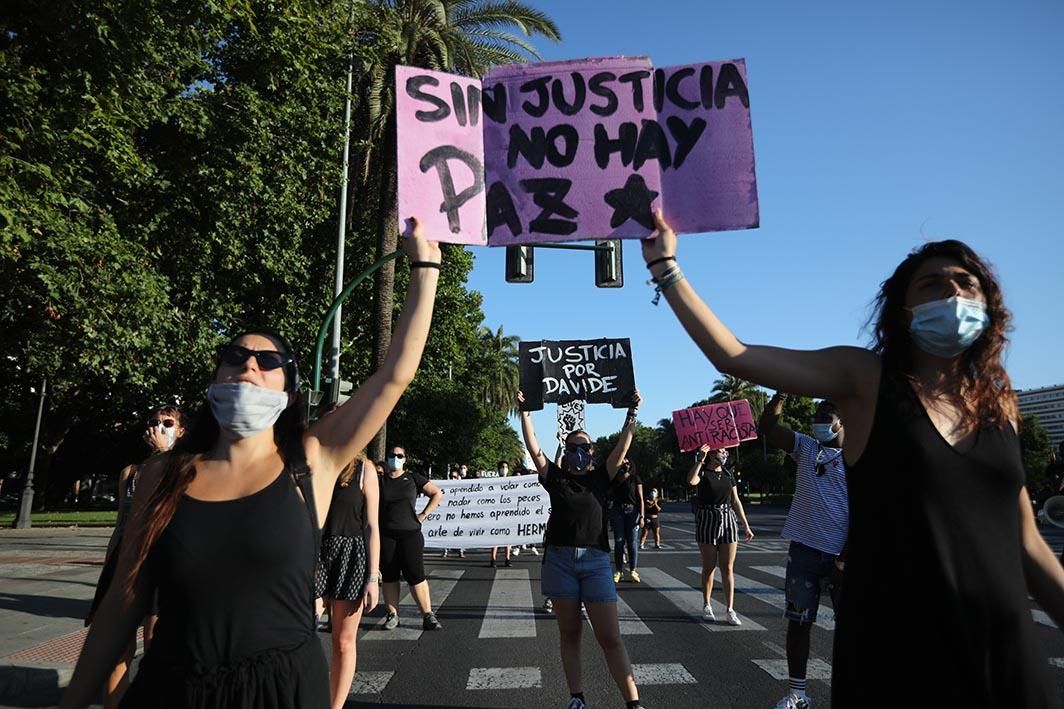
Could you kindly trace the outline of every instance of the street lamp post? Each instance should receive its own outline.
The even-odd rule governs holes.
[[[46,393],[47,378],[43,378],[41,387],[37,417],[35,427],[33,443],[28,471],[19,510],[14,526],[18,529],[31,528],[31,514],[34,494],[33,485],[34,472],[39,439],[40,428],[43,414],[43,410]]]

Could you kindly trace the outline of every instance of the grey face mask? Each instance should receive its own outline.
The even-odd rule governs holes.
[[[260,387],[246,382],[213,384],[208,387],[208,398],[213,414],[220,427],[239,438],[247,438],[273,426],[281,414],[288,407],[289,397],[287,392]]]

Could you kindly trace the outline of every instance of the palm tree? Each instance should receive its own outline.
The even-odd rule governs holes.
[[[716,380],[711,391],[711,395],[708,402],[715,403],[755,398],[761,390],[754,384],[729,374],[725,374],[722,378]]]
[[[518,345],[520,338],[513,335],[505,335],[501,325],[495,333],[485,326],[480,327],[480,338],[487,357],[486,364],[486,380],[480,396],[483,404],[497,409],[508,416],[517,411],[514,395],[519,386],[519,362]]]
[[[362,36],[373,43],[372,59],[364,67],[360,91],[366,137],[372,146],[366,153],[363,172],[363,187],[368,188],[373,171],[377,177],[377,258],[396,250],[398,239],[396,205],[396,142],[394,72],[398,64],[481,77],[491,66],[541,59],[535,48],[524,39],[539,36],[555,41],[560,40],[560,32],[552,20],[544,13],[515,0],[378,0],[370,5],[369,31]],[[375,366],[382,364],[390,343],[394,303],[394,262],[377,271],[375,285]],[[383,428],[373,445],[374,455],[383,455],[385,432]],[[368,189],[362,193],[368,198]]]

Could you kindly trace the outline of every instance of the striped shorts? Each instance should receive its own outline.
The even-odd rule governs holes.
[[[715,545],[737,543],[739,538],[737,519],[734,511],[730,505],[710,507],[699,507],[696,512],[696,539],[699,544]]]

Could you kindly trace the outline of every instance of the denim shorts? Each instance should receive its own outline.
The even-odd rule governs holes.
[[[840,588],[838,581],[841,576],[835,565],[836,555],[820,551],[792,540],[789,549],[785,585],[786,610],[784,614],[787,619],[810,624],[816,621],[822,590],[827,590],[831,598],[833,607],[837,609],[837,600]]]
[[[574,599],[587,603],[616,602],[617,596],[609,553],[598,548],[549,546],[545,550],[542,568],[541,589],[544,596],[551,599]]]

